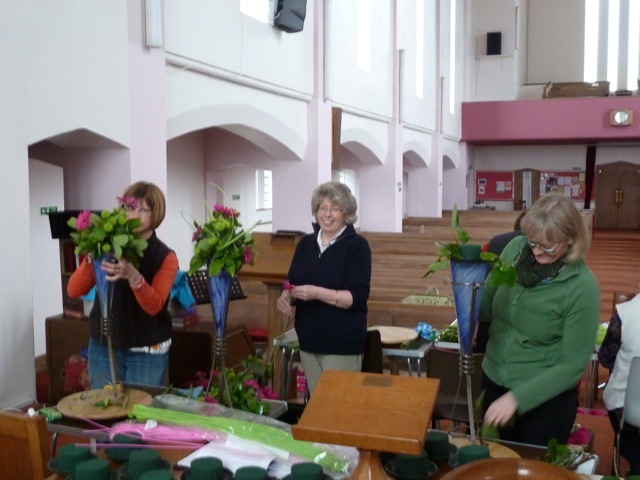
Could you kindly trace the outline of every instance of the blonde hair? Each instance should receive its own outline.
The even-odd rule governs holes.
[[[575,262],[585,258],[590,245],[590,237],[582,215],[573,202],[567,197],[560,193],[552,192],[538,199],[526,212],[521,221],[522,232],[528,237],[553,243],[568,242],[567,262]]]
[[[132,197],[139,201],[143,200],[151,211],[151,226],[153,230],[160,226],[165,217],[166,211],[166,201],[163,193],[158,186],[150,182],[139,181],[127,187],[123,193],[123,197]]]

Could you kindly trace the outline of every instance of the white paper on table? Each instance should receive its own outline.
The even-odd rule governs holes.
[[[235,474],[237,469],[246,466],[258,466],[267,469],[276,457],[276,456],[265,448],[260,449],[261,445],[244,440],[241,442],[231,442],[236,444],[232,447],[227,444],[211,442],[178,461],[177,465],[185,468],[189,468],[192,461],[197,458],[214,456],[221,459],[224,467]],[[241,447],[242,442],[253,444],[252,446]]]
[[[270,454],[274,456],[285,460],[289,458],[289,452],[285,450],[272,446],[249,440],[243,439],[235,435],[228,435],[225,446],[231,449],[234,449],[265,454]]]

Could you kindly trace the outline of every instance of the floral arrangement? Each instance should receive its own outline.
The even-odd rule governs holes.
[[[233,408],[259,414],[268,414],[270,406],[264,399],[277,399],[277,394],[267,386],[271,373],[268,366],[264,364],[261,358],[251,355],[241,362],[243,369],[237,372],[230,368],[226,368],[226,378],[228,390]],[[213,371],[214,378],[209,392],[202,392],[197,398],[208,403],[224,403],[218,384],[219,371]],[[199,370],[193,379],[189,380],[190,389],[202,388],[206,389],[209,382],[208,373]]]
[[[202,267],[208,264],[210,276],[215,276],[223,269],[233,278],[244,264],[253,265],[257,254],[254,247],[255,243],[250,232],[261,222],[259,221],[246,230],[242,226],[238,219],[240,213],[234,209],[220,204],[215,204],[211,211],[205,203],[207,221],[200,223],[193,219],[193,225],[195,229],[192,239],[195,243],[194,254],[190,262],[189,273],[193,273]],[[221,191],[226,200],[226,194],[218,185],[212,184]]]
[[[576,470],[579,465],[592,459],[594,456],[586,451],[586,443],[580,444],[566,444],[568,445],[559,444],[555,438],[551,438],[547,445],[547,450],[545,455],[540,459],[551,464],[571,470]],[[588,435],[588,431],[580,436]],[[586,440],[585,437],[580,440]],[[582,428],[578,426],[578,430]]]
[[[139,258],[143,256],[144,251],[147,247],[147,241],[140,238],[135,229],[139,228],[141,223],[139,218],[128,218],[126,209],[138,209],[138,203],[136,199],[131,197],[116,197],[121,205],[111,210],[103,210],[98,214],[88,210],[84,210],[76,217],[70,218],[67,223],[75,231],[70,234],[76,245],[74,253],[84,255],[88,254],[97,259],[104,255],[111,255],[117,259],[124,258],[135,266],[139,266]]]
[[[503,284],[511,286],[515,285],[516,271],[514,265],[508,265],[496,254],[489,252],[481,252],[481,247],[478,245],[471,245],[467,243],[472,239],[467,231],[463,229],[459,226],[459,212],[455,204],[452,213],[451,226],[454,242],[435,242],[439,248],[437,260],[429,265],[428,269],[423,277],[440,270],[447,268],[452,260],[473,260],[477,259],[482,260],[490,264],[492,268],[487,280],[489,284],[495,286]]]

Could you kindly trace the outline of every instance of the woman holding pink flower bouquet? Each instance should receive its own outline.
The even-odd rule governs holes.
[[[168,365],[168,354],[171,341],[171,316],[167,308],[169,295],[178,271],[178,260],[175,252],[158,239],[155,231],[165,218],[166,204],[164,194],[155,184],[139,181],[126,188],[122,197],[118,197],[119,207],[112,212],[104,212],[92,222],[90,212],[82,212],[75,221],[77,251],[89,253],[70,278],[67,288],[70,297],[80,297],[87,294],[96,283],[92,261],[104,254],[105,240],[96,244],[90,227],[111,216],[117,218],[116,225],[133,225],[131,248],[120,247],[115,240],[107,248],[110,260],[102,260],[101,269],[107,274],[106,281],[115,282],[112,307],[112,328],[111,339],[118,372],[118,380],[129,383],[155,385],[163,385]],[[103,331],[99,298],[96,294],[96,300],[89,316],[89,331],[88,366],[91,389],[101,388],[111,381],[108,349],[106,336]],[[131,253],[133,248],[139,249],[136,253]]]
[[[324,369],[361,371],[367,328],[367,303],[370,291],[371,271],[371,251],[367,240],[356,232],[353,224],[356,220],[357,202],[347,186],[338,182],[327,182],[317,187],[312,194],[311,211],[316,220],[313,225],[314,233],[304,236],[297,245],[282,293],[277,302],[278,311],[289,316],[295,314],[295,328],[299,339],[301,360],[311,395]]]

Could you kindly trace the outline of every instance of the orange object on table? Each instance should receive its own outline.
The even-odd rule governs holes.
[[[291,427],[294,439],[356,447],[360,454],[358,466],[350,478],[360,479],[379,478],[386,479],[390,478],[383,469],[379,456],[379,451],[412,454],[421,454],[439,386],[438,379],[343,371],[324,371],[297,425]]]

